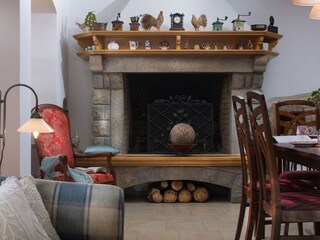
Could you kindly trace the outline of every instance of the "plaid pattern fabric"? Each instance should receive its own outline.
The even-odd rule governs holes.
[[[61,239],[70,239],[74,240],[81,239],[86,239],[90,240],[94,239],[119,240],[123,239],[124,223],[124,196],[123,192],[119,187],[110,185],[102,185],[79,183],[61,182],[46,180],[36,179],[36,185],[45,206],[49,213],[53,225]],[[0,176],[0,182],[6,178]]]

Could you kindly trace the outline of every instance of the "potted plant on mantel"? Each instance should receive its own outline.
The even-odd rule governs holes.
[[[317,89],[311,92],[310,96],[305,100],[310,101],[314,103],[317,108],[320,108],[320,88]]]

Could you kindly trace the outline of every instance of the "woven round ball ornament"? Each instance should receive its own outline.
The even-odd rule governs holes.
[[[180,123],[173,126],[173,127],[170,132],[170,140],[172,144],[193,144],[195,140],[195,132],[193,128],[188,124],[184,123]]]

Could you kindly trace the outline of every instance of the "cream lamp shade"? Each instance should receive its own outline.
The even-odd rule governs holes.
[[[292,0],[292,3],[296,5],[303,6],[313,6],[317,4],[320,4],[320,1],[318,0]]]
[[[309,18],[317,20],[320,20],[320,4],[313,6],[309,15]]]
[[[17,131],[20,132],[32,132],[35,139],[38,137],[39,133],[50,133],[55,131],[41,118],[31,118],[21,126],[19,127]]]

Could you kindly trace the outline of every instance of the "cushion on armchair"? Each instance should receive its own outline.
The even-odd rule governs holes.
[[[40,203],[29,184],[31,180],[22,181],[20,184],[16,177],[9,177],[1,184],[0,191],[0,239],[51,239],[46,232],[40,222],[47,224],[51,224],[48,213],[46,212],[49,222],[40,216],[40,212],[46,211],[40,198]],[[52,230],[51,235],[52,239],[60,239],[51,225]],[[32,203],[33,207],[39,208],[36,215],[30,205],[30,200]],[[27,198],[24,191],[27,191]],[[39,206],[35,206],[34,204],[39,204]],[[43,209],[41,209],[41,205],[42,203]],[[23,188],[20,188],[22,184]]]
[[[30,206],[40,223],[50,239],[52,240],[56,240],[60,239],[52,225],[49,214],[45,207],[43,203],[40,195],[35,185],[35,181],[33,177],[31,176],[25,176],[19,180],[19,184],[21,189],[22,189],[27,200]]]
[[[105,146],[93,146],[87,147],[84,151],[84,153],[89,154],[105,152],[109,152],[113,154],[111,155],[115,155],[119,153],[120,152],[119,149],[116,148],[111,146],[103,145]]]

